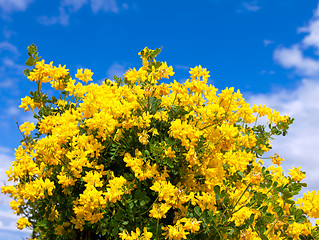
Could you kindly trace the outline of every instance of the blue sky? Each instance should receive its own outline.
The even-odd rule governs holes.
[[[319,9],[317,0],[216,0],[180,1],[81,0],[0,0],[0,112],[1,137],[0,142],[0,174],[1,186],[6,179],[4,172],[13,160],[14,148],[18,146],[20,138],[14,119],[20,123],[32,120],[32,116],[19,109],[20,99],[36,87],[21,74],[27,57],[26,47],[32,43],[36,44],[41,56],[48,62],[53,61],[55,65],[66,65],[74,77],[77,68],[88,68],[93,70],[95,82],[100,82],[105,78],[112,78],[114,74],[121,76],[129,67],[138,67],[142,64],[137,53],[145,47],[156,48],[163,46],[163,50],[158,59],[172,65],[176,73],[172,80],[183,81],[189,77],[189,68],[200,64],[211,72],[210,82],[220,89],[231,86],[241,90],[248,102],[267,104],[284,114],[288,114],[295,118],[295,123],[287,137],[276,140],[273,145],[276,152],[287,160],[284,164],[285,171],[293,166],[301,166],[307,173],[308,190],[319,189],[319,162],[317,151],[319,144],[319,47]],[[20,239],[28,233],[15,230],[15,218],[11,213],[7,198],[0,194],[0,236],[8,239]]]

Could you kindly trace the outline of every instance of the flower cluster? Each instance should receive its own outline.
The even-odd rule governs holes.
[[[229,88],[220,91],[208,83],[209,71],[200,66],[190,69],[190,79],[183,83],[175,82],[165,83],[160,81],[174,75],[173,68],[166,63],[155,60],[161,49],[151,50],[147,48],[141,51],[142,65],[139,69],[128,69],[123,78],[115,77],[115,81],[106,79],[101,85],[90,83],[93,73],[87,69],[80,69],[75,76],[85,84],[72,79],[65,66],[56,67],[38,59],[35,45],[30,47],[28,64],[34,68],[25,72],[29,80],[36,82],[39,89],[23,99],[20,107],[27,111],[32,110],[36,119],[36,124],[25,122],[20,127],[23,139],[15,154],[16,159],[6,173],[14,185],[1,187],[1,191],[14,199],[10,204],[15,213],[24,216],[18,220],[18,229],[30,227],[36,239],[171,239],[312,239],[319,235],[318,227],[311,224],[307,217],[319,218],[319,193],[312,192],[294,202],[293,198],[305,184],[300,182],[306,175],[298,168],[293,168],[286,177],[281,167],[282,159],[276,154],[271,159],[273,164],[266,168],[260,157],[271,148],[270,140],[277,135],[285,135],[293,119],[264,106],[250,106],[239,91]],[[265,116],[269,120],[267,125],[250,124]],[[43,92],[42,84],[51,83],[52,95]]]

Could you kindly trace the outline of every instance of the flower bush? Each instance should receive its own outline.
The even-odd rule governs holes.
[[[4,186],[0,189],[12,198],[11,207],[20,218],[17,223],[18,229],[31,228],[33,239],[194,239],[319,239],[318,226],[311,223],[307,217],[319,218],[319,193],[312,192],[295,201],[294,198],[306,184],[299,182],[306,177],[300,168],[293,168],[286,177],[281,167],[282,160],[277,153],[271,157],[272,165],[266,168],[260,156],[271,149],[271,140],[277,135],[285,135],[293,119],[265,106],[250,106],[239,91],[230,88],[220,91],[208,83],[209,72],[200,66],[190,69],[190,79],[181,84],[175,81],[168,84],[161,81],[174,75],[173,68],[166,63],[154,60],[162,49],[151,50],[146,48],[139,53],[142,60],[142,67],[127,70],[123,79],[115,76],[113,81],[106,79],[102,84],[90,83],[93,73],[87,69],[79,69],[74,80],[64,66],[56,67],[41,60],[35,46],[31,44],[28,48],[29,58],[26,63],[31,68],[24,71],[28,79],[36,83],[37,89],[21,100],[20,108],[33,112],[36,124],[25,122],[19,127],[23,138],[15,154],[16,159],[6,173],[14,185]],[[268,118],[268,125],[257,125],[257,118]],[[43,84],[51,84],[52,93],[44,93]]]

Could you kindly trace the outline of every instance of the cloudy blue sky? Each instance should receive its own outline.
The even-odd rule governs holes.
[[[26,47],[33,43],[37,45],[41,56],[48,62],[53,61],[55,65],[66,65],[72,75],[81,67],[90,68],[94,73],[93,77],[97,83],[106,78],[112,78],[114,74],[121,76],[129,67],[139,67],[141,63],[137,53],[146,46],[150,48],[164,47],[159,59],[166,61],[174,68],[176,73],[173,79],[183,81],[188,78],[189,68],[200,64],[211,72],[210,82],[220,89],[231,86],[241,90],[249,103],[260,103],[268,105],[295,118],[295,123],[287,137],[276,140],[273,145],[276,152],[287,160],[284,164],[285,171],[293,166],[301,166],[307,173],[308,190],[319,189],[319,159],[317,151],[319,147],[319,11],[318,0],[207,0],[191,1],[185,0],[139,1],[123,0],[0,0],[0,109],[1,113],[0,118],[0,176],[1,186],[6,180],[4,173],[14,158],[14,150],[19,144],[20,137],[14,119],[20,123],[31,120],[31,116],[18,109],[20,99],[36,87],[22,75],[27,54]],[[15,216],[10,212],[9,200],[0,193],[0,237],[8,240],[21,238],[29,234],[25,231],[18,231],[15,227]]]

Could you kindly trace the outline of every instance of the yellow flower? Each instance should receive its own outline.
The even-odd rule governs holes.
[[[197,66],[195,68],[191,68],[189,72],[191,75],[191,79],[193,80],[197,79],[195,80],[200,80],[200,78],[201,76],[204,81],[207,81],[210,76],[209,73],[206,68],[202,68],[202,66],[201,65]]]
[[[42,105],[39,103],[34,102],[34,100],[28,96],[25,96],[27,97],[21,99],[21,106],[20,104],[19,108],[24,108],[25,113],[26,112],[30,110],[28,109],[31,108],[31,110],[36,109],[34,108],[38,108]]]
[[[303,210],[309,217],[319,218],[319,207],[318,209],[319,203],[319,190],[316,194],[316,191],[309,192],[309,191],[306,193],[304,193],[303,197],[296,200],[296,204],[299,204],[299,208]],[[318,219],[317,221],[319,221]]]
[[[52,61],[50,64],[45,64],[45,61],[43,60],[41,61],[36,63],[36,68],[31,71],[29,76],[27,77],[30,81],[34,81],[42,83],[46,83],[51,81],[53,78],[54,73],[53,66],[52,67],[53,63]]]
[[[273,157],[271,155],[270,158],[272,159],[272,163],[275,164],[277,164],[279,167],[281,165],[284,160],[285,159],[280,158],[278,154],[276,152]]]
[[[165,215],[171,207],[171,206],[166,203],[161,203],[157,204],[155,203],[150,211],[150,212],[149,216],[151,217],[160,219],[161,218],[166,218],[166,215]]]
[[[29,123],[29,121],[28,121],[24,123],[19,127],[19,128],[21,132],[24,132],[26,136],[28,136],[31,134],[31,130],[32,132],[35,128],[35,126],[33,122]]]
[[[170,158],[176,158],[175,151],[172,150],[170,146],[168,149],[165,149],[165,155]]]
[[[144,227],[142,235],[139,227],[138,229],[137,227],[135,232],[131,231],[131,235],[129,234],[127,230],[125,230],[121,233],[119,233],[120,238],[123,240],[149,240],[151,239],[153,235],[152,233],[147,231],[146,227]]]
[[[179,223],[173,226],[169,225],[166,227],[162,227],[163,230],[165,230],[167,231],[162,234],[165,235],[165,239],[174,240],[188,239],[187,238],[187,234],[188,236],[189,232],[186,232],[182,224]]]
[[[61,172],[58,176],[57,174],[58,181],[59,179],[58,183],[62,185],[64,187],[72,186],[75,185],[76,180],[71,177],[66,175],[66,173]]]
[[[22,217],[18,219],[17,224],[17,228],[21,230],[29,226],[31,226],[31,224],[28,219],[27,219],[23,217]]]
[[[130,189],[125,189],[125,185],[127,182],[127,180],[122,176],[120,177],[115,177],[114,179],[110,180],[107,188],[107,192],[103,193],[103,194],[108,201],[114,203],[119,200],[120,200],[122,195],[130,192]]]
[[[236,226],[238,227],[244,224],[244,222],[250,218],[251,214],[252,214],[255,212],[253,211],[247,207],[246,207],[241,208],[241,209],[234,213],[231,219],[231,221],[234,221]]]
[[[300,170],[301,167],[300,166],[297,168],[293,167],[293,168],[288,170],[290,171],[289,174],[293,180],[297,181],[301,181],[302,179],[306,178],[305,174],[301,171]]]
[[[146,131],[143,131],[143,133],[138,133],[139,138],[139,142],[140,142],[144,145],[148,144],[149,140],[148,141],[149,137],[149,136]]]
[[[93,74],[94,73],[90,71],[92,70],[87,69],[84,69],[84,73],[83,74],[83,70],[82,68],[77,70],[77,74],[74,76],[76,77],[80,80],[86,83],[89,83],[87,82],[92,81],[92,78],[91,78]]]
[[[177,197],[178,195],[179,189],[169,182],[161,180],[157,180],[157,182],[156,180],[151,188],[150,186],[150,189],[158,193],[159,201],[160,201],[164,200],[166,203],[175,204],[178,199]]]
[[[193,218],[183,218],[179,221],[184,223],[184,229],[193,233],[197,232],[198,230],[199,232],[200,226],[200,225],[202,221],[198,221],[197,219]]]

